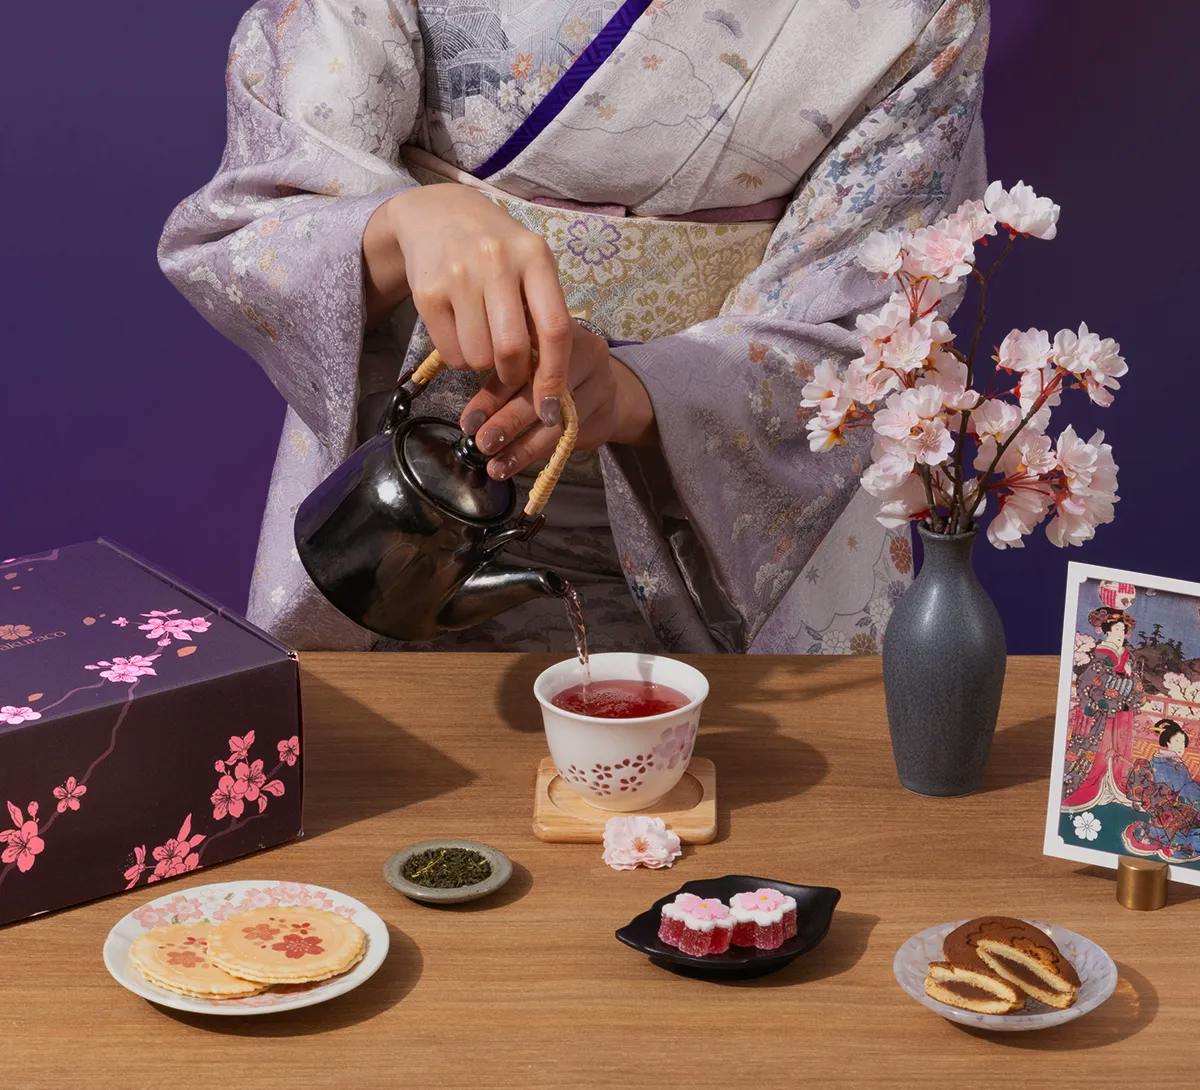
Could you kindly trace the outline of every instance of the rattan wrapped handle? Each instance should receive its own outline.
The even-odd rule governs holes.
[[[561,395],[562,434],[552,455],[533,483],[524,510],[525,515],[531,518],[539,515],[547,503],[574,449],[579,429],[578,414],[570,391],[564,391]],[[427,385],[446,365],[436,349],[423,360],[410,377],[409,381],[419,386]]]

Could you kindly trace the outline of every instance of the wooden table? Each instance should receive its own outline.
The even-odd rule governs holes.
[[[0,1088],[206,1087],[711,1086],[1055,1086],[1057,1090],[1189,1081],[1200,1003],[1194,934],[1200,919],[1197,892],[1175,886],[1167,909],[1142,915],[1118,907],[1111,873],[1041,856],[1057,665],[1053,659],[1013,659],[986,787],[973,797],[945,801],[915,797],[898,787],[890,759],[877,658],[710,657],[693,660],[712,680],[698,749],[719,767],[720,832],[717,843],[689,850],[671,871],[616,873],[602,864],[599,846],[542,844],[530,832],[533,771],[546,749],[530,685],[545,655],[304,655],[307,839],[174,883],[262,877],[323,883],[366,901],[387,920],[393,941],[387,963],[367,985],[325,1006],[241,1020],[182,1015],[152,1006],[115,985],[100,963],[101,940],[117,917],[164,891],[156,887],[0,930]],[[891,975],[892,954],[910,934],[931,923],[990,912],[1026,914],[1077,929],[1105,945],[1120,967],[1118,991],[1102,1008],[1076,1022],[1044,1032],[986,1035],[939,1019],[902,993]],[[725,985],[674,976],[616,942],[612,930],[686,879],[732,871],[839,886],[845,893],[825,943],[775,976]],[[383,883],[380,865],[401,844],[444,833],[474,836],[495,844],[515,860],[515,878],[497,898],[454,910],[429,909],[409,902]]]

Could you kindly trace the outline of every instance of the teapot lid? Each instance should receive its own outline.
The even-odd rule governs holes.
[[[472,439],[451,423],[433,418],[417,418],[405,427],[397,441],[397,452],[402,464],[418,487],[441,508],[458,517],[469,521],[493,523],[508,520],[515,505],[516,491],[512,480],[498,481],[488,476],[486,468],[488,457],[480,452]]]

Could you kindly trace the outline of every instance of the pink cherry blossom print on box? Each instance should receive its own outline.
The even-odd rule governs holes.
[[[292,839],[301,833],[302,750],[297,665],[293,654],[245,621],[109,542],[92,542],[0,561],[0,588],[0,924],[171,878]]]

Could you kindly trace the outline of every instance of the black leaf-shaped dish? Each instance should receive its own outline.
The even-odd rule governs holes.
[[[616,932],[616,938],[626,945],[649,956],[654,964],[691,975],[719,976],[729,978],[759,976],[779,970],[820,943],[828,932],[841,892],[835,888],[798,885],[772,879],[741,875],[728,875],[723,877],[690,881],[663,897]],[[797,904],[797,934],[774,951],[734,946],[724,954],[705,956],[690,955],[659,941],[658,936],[662,907],[681,893],[691,893],[703,898],[717,898],[727,903],[737,893],[754,891],[763,887],[770,887],[794,898]]]

